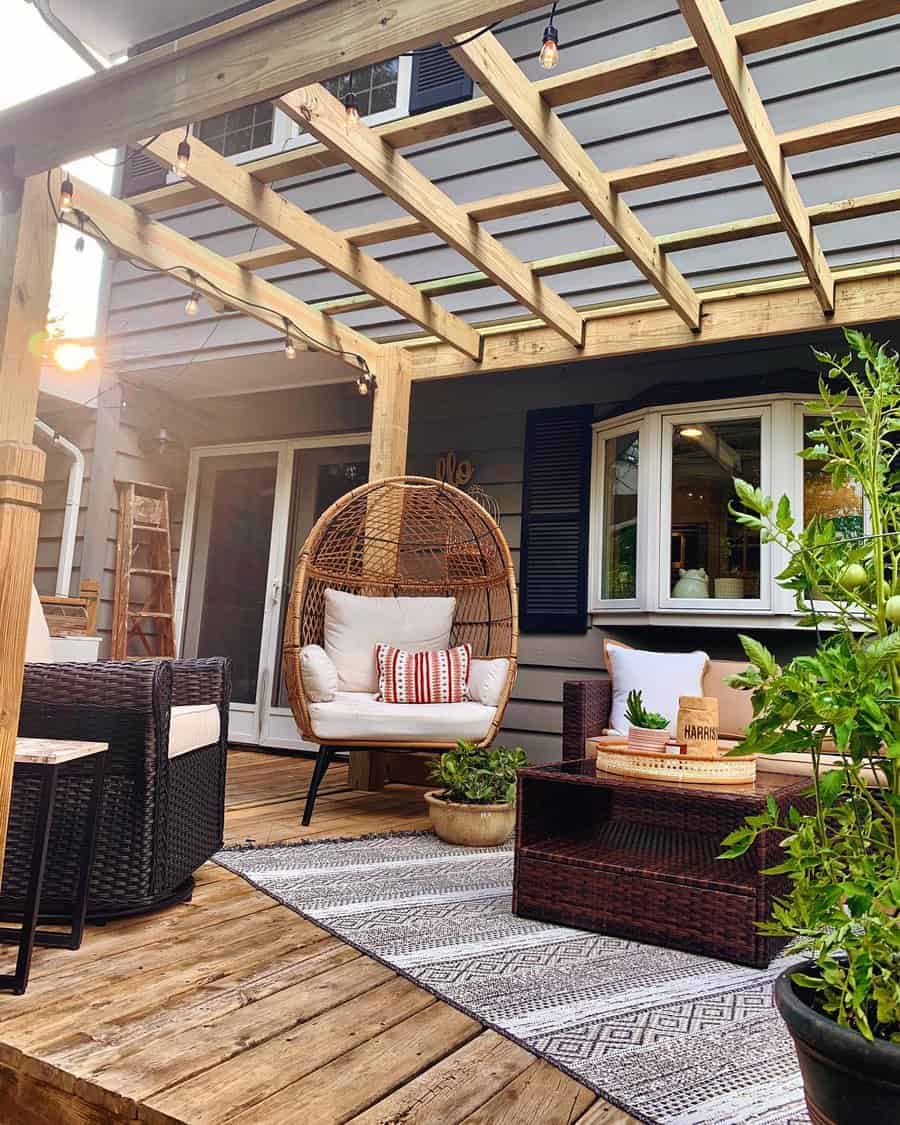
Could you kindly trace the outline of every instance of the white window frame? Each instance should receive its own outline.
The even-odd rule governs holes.
[[[270,156],[304,147],[315,142],[315,138],[308,132],[301,133],[299,125],[275,106],[273,121],[273,140],[268,144],[234,154],[225,158],[238,165],[255,161]],[[371,127],[408,116],[411,87],[412,59],[402,54],[398,61],[397,88],[395,106],[363,117],[363,121]],[[181,178],[175,172],[169,172],[168,183],[179,182]],[[190,125],[190,134],[194,134],[194,125]]]
[[[775,577],[787,563],[787,553],[776,544],[760,544],[760,599],[674,599],[670,593],[672,446],[673,427],[686,423],[755,417],[761,418],[760,488],[776,499],[786,492],[798,521],[803,512],[803,460],[796,455],[802,447],[805,405],[812,396],[786,393],[658,405],[594,423],[589,550],[589,611],[600,625],[638,623],[671,625],[746,626],[793,628],[803,614],[795,605],[792,593],[777,586]],[[636,599],[602,599],[604,448],[606,439],[632,432],[639,433],[637,568]]]

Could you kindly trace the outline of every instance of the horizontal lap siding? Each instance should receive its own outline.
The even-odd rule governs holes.
[[[777,130],[787,130],[897,102],[900,20],[893,19],[752,57],[751,66]],[[618,168],[737,141],[736,131],[710,78],[701,71],[561,109],[566,121],[602,168]],[[223,317],[218,327],[206,304],[197,320],[185,321],[183,287],[120,263],[112,293],[110,331],[114,347],[134,369],[179,365],[200,352],[205,358],[249,354],[281,346],[275,334],[242,316]],[[439,140],[407,152],[417,166],[457,200],[464,201],[548,183],[553,176],[515,132],[500,123],[469,134]],[[687,32],[675,5],[660,0],[640,0],[631,4],[565,4],[557,17],[563,43],[562,67],[573,68],[678,39]],[[772,212],[771,204],[752,169],[741,170],[627,194],[647,228],[658,234]],[[804,199],[811,204],[895,188],[900,178],[900,139],[889,137],[789,160]],[[337,229],[401,215],[401,211],[350,170],[331,169],[278,186],[289,197]],[[528,260],[610,244],[608,238],[579,206],[570,206],[487,224],[518,255]],[[695,285],[716,284],[796,270],[796,262],[783,235],[680,252],[673,257]],[[900,215],[887,215],[819,228],[819,237],[833,264],[895,255],[900,238]],[[274,241],[225,208],[206,203],[166,218],[180,231],[229,256]],[[470,265],[429,235],[368,249],[411,282],[470,271]],[[549,277],[547,282],[578,305],[638,295],[649,290],[631,263]],[[303,299],[314,301],[345,295],[353,287],[308,260],[268,269],[263,274]],[[501,290],[493,287],[442,297],[444,306],[472,321],[515,315],[522,310]],[[540,73],[533,55],[546,14],[538,13],[501,30],[500,38],[533,78]],[[342,315],[342,321],[378,336],[417,331],[390,310],[380,308]],[[730,18],[738,21],[784,5],[742,2],[726,4]]]

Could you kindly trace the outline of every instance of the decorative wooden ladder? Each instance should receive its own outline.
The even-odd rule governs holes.
[[[163,486],[134,481],[117,481],[119,496],[115,591],[111,656],[118,660],[174,657],[174,595],[171,554],[169,500],[170,489]],[[136,638],[144,648],[141,653],[129,653],[131,638]]]

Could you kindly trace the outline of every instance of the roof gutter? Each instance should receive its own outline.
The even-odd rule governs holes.
[[[90,66],[93,71],[98,73],[103,71],[109,67],[110,63],[92,52],[52,11],[49,4],[49,0],[26,0],[26,2],[33,4],[45,22],[57,36],[61,38],[80,58]]]

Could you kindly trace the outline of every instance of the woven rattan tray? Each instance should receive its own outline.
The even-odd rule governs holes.
[[[668,782],[711,784],[752,784],[756,778],[756,757],[730,758],[711,755],[688,756],[632,750],[624,743],[597,742],[596,766],[598,771],[616,775]]]

